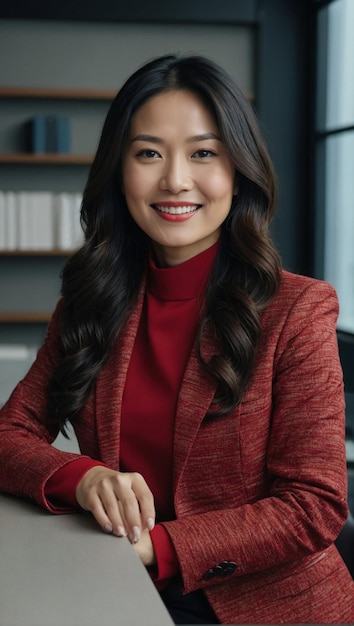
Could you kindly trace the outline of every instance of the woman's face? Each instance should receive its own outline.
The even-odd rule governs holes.
[[[123,189],[130,215],[151,240],[155,253],[160,263],[167,265],[175,265],[191,258],[214,244],[219,237],[221,226],[230,210],[234,188],[235,170],[220,138],[218,129],[209,111],[196,95],[188,91],[177,90],[165,92],[153,97],[142,106],[133,117],[129,139],[123,162]]]

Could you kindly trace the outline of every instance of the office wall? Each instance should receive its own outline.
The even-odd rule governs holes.
[[[0,85],[30,85],[69,87],[118,88],[131,72],[144,62],[156,55],[171,52],[180,52],[205,54],[223,65],[239,82],[244,89],[253,92],[254,86],[255,33],[253,27],[230,25],[165,24],[101,23],[12,20],[0,20]]]

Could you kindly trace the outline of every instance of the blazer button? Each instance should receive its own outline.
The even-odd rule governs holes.
[[[214,568],[215,572],[215,574],[221,577],[225,577],[233,574],[237,567],[236,563],[232,561],[223,561],[218,565]]]
[[[215,576],[215,568],[211,568],[205,572],[202,578],[203,578],[203,580],[207,581],[211,579]]]
[[[214,576],[225,577],[233,574],[237,567],[236,563],[232,561],[222,561],[221,563],[210,569],[205,572],[202,578],[206,581],[212,579]]]

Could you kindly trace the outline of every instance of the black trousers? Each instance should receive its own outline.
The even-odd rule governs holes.
[[[160,591],[160,595],[175,624],[200,624],[207,625],[220,623],[216,616],[203,592],[199,590],[183,595],[182,592],[182,587],[180,579],[176,578],[171,581],[166,588]]]

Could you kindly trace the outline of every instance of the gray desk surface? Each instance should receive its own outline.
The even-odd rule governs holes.
[[[47,513],[34,504],[6,495],[0,495],[0,626],[140,626],[171,626],[172,622],[149,576],[126,538],[117,538],[103,533],[90,515],[80,514],[55,516]]]

